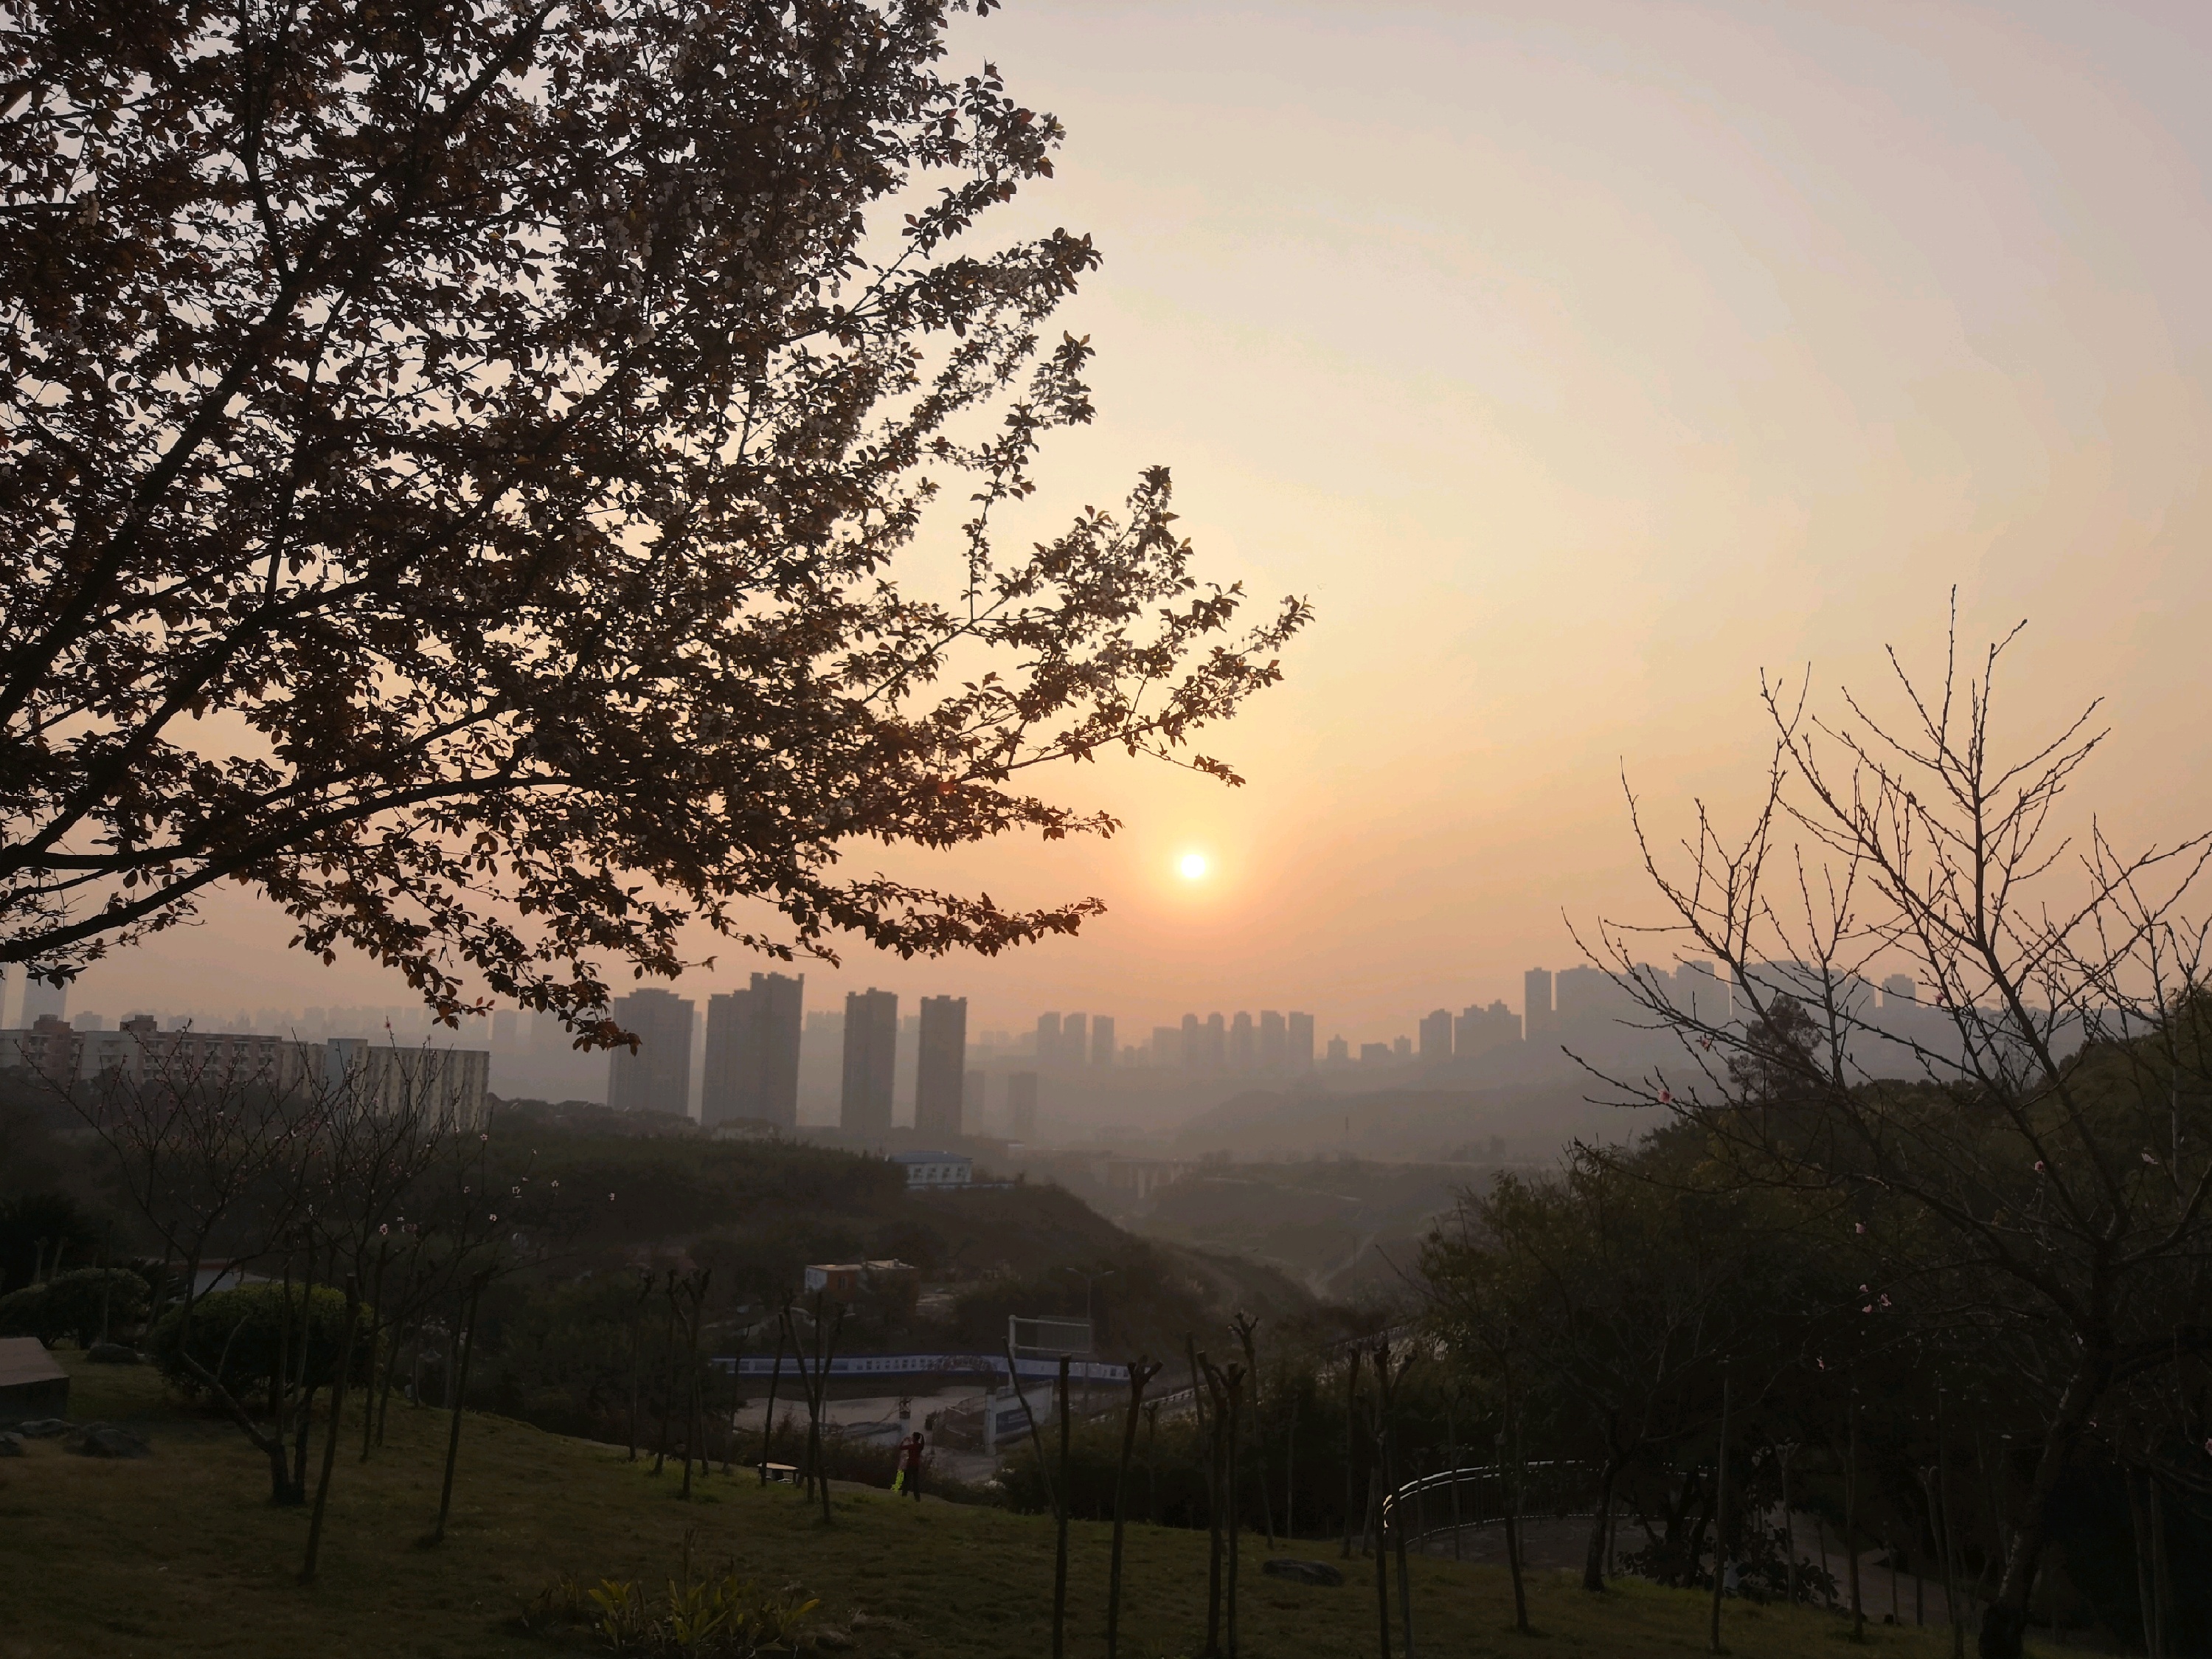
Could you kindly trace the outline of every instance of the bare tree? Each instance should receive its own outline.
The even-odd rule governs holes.
[[[344,1322],[331,1383],[326,1437],[301,1575],[303,1583],[315,1576],[345,1398],[364,1310],[362,1287],[373,1282],[378,1294],[368,1306],[369,1352],[382,1333],[398,1324],[381,1298],[395,1226],[405,1232],[409,1201],[426,1199],[423,1187],[463,1128],[427,1049],[414,1065],[397,1065],[398,1088],[372,1092],[359,1065],[324,1085],[337,1103],[321,1120],[325,1146],[320,1188],[304,1217],[308,1228],[324,1237],[328,1274],[344,1286]],[[364,1396],[364,1457],[372,1400]]]
[[[1240,1516],[1238,1503],[1238,1433],[1246,1373],[1243,1367],[1233,1363],[1217,1367],[1201,1352],[1197,1357],[1212,1407],[1213,1431],[1211,1439],[1211,1508],[1214,1514],[1215,1555],[1220,1564],[1221,1605],[1225,1611],[1226,1659],[1238,1659],[1238,1581]],[[1216,1637],[1209,1617],[1209,1650]]]
[[[1146,1355],[1132,1359],[1127,1367],[1127,1381],[1130,1390],[1116,1474],[1110,1557],[1106,1638],[1108,1659],[1116,1659],[1118,1650],[1118,1620],[1121,1589],[1123,1547],[1128,1468],[1133,1452],[1138,1423],[1145,1410],[1144,1394],[1148,1384],[1163,1367]]]
[[[1696,1125],[1740,1179],[1851,1198],[1853,1231],[1838,1237],[1935,1331],[1960,1331],[2009,1375],[2040,1419],[2039,1445],[1978,1643],[1984,1659],[2017,1659],[2056,1484],[2112,1390],[2212,1348],[2212,1328],[2191,1296],[2212,1245],[2212,1073],[2203,927],[2184,913],[2212,850],[2208,835],[2124,854],[2094,817],[2073,817],[2069,795],[2104,738],[2094,704],[2051,738],[2005,752],[1992,716],[1997,671],[2017,629],[1962,672],[1954,624],[1940,682],[1923,684],[1892,653],[1899,701],[1891,719],[1845,690],[1836,716],[1811,712],[1808,684],[1762,687],[1775,738],[1763,800],[1740,836],[1723,833],[1701,803],[1678,855],[1662,855],[1631,793],[1635,833],[1665,914],[1656,927],[1601,921],[1590,945],[1653,1027],[1673,1035],[1680,1060],[1623,1085],[1622,1100],[1658,1107]],[[1727,974],[1731,1009],[1686,996],[1638,962],[1656,937],[1682,959],[1707,958]],[[1871,976],[1899,969],[1915,983],[1874,1002]]]
[[[1221,1441],[1223,1429],[1218,1407],[1209,1413],[1207,1406],[1212,1370],[1210,1361],[1195,1348],[1194,1338],[1186,1334],[1187,1358],[1192,1379],[1192,1395],[1200,1448],[1205,1458],[1209,1540],[1206,1632],[1200,1659],[1218,1659],[1221,1653],[1220,1621],[1224,1548],[1223,1516]]]
[[[1270,1549],[1273,1548],[1274,1533],[1267,1468],[1265,1436],[1261,1417],[1260,1373],[1256,1354],[1255,1336],[1259,1319],[1240,1310],[1232,1315],[1231,1328],[1244,1353],[1246,1373],[1251,1383],[1252,1436],[1259,1492],[1261,1502],[1261,1516]]]
[[[243,1320],[212,1365],[194,1348],[194,1322],[204,1295],[227,1273],[242,1280],[248,1267],[290,1250],[320,1176],[330,1103],[308,1081],[280,1074],[266,1054],[240,1055],[196,1044],[151,1042],[141,1044],[136,1065],[60,1085],[111,1155],[119,1183],[170,1259],[181,1264],[173,1347],[179,1367],[231,1420],[270,1466],[272,1503],[297,1504],[303,1494],[288,1464],[286,1433],[296,1392],[289,1352],[289,1296],[269,1379],[267,1416],[257,1417],[229,1364]],[[308,1345],[303,1330],[300,1365],[304,1373]]]
[[[824,1525],[832,1520],[823,1424],[825,1412],[828,1377],[836,1341],[845,1316],[845,1304],[839,1302],[826,1319],[824,1293],[816,1292],[811,1319],[816,1344],[813,1367],[808,1365],[805,1344],[796,1326],[797,1311],[787,1300],[782,1316],[792,1340],[810,1418],[802,1475],[809,1498],[818,1495]]]

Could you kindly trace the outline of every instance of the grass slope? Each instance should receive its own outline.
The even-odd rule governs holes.
[[[803,1582],[859,1654],[914,1659],[1031,1659],[1049,1650],[1052,1528],[1037,1518],[855,1490],[838,1494],[829,1528],[792,1493],[714,1475],[687,1505],[669,1474],[655,1480],[615,1449],[485,1416],[467,1420],[453,1526],[440,1549],[416,1544],[435,1515],[444,1418],[395,1407],[390,1444],[366,1468],[342,1449],[319,1583],[306,1589],[294,1582],[307,1516],[265,1505],[264,1474],[233,1430],[169,1405],[149,1372],[78,1365],[72,1415],[131,1423],[154,1439],[152,1460],[108,1463],[66,1455],[51,1440],[0,1466],[0,1528],[9,1566],[0,1600],[0,1656],[412,1656],[429,1659],[556,1654],[564,1648],[517,1628],[520,1609],[558,1575],[628,1577],[656,1588],[676,1571],[687,1528],[702,1565],[730,1559],[766,1584]],[[1420,1560],[1413,1571],[1416,1634],[1429,1656],[1674,1656],[1703,1651],[1706,1602],[1698,1596],[1631,1584],[1593,1599],[1559,1576],[1533,1584],[1534,1639],[1511,1633],[1508,1583],[1500,1570]],[[1376,1635],[1371,1569],[1357,1561],[1344,1589],[1294,1587],[1259,1575],[1263,1543],[1249,1540],[1242,1602],[1242,1651],[1258,1659],[1373,1654]],[[1139,1527],[1129,1536],[1123,1652],[1146,1659],[1194,1653],[1202,1643],[1206,1540],[1202,1534]],[[1841,1621],[1819,1614],[1729,1607],[1729,1650],[1745,1657],[1850,1652]],[[1073,1528],[1069,1653],[1100,1656],[1109,1529],[1086,1523]],[[1866,1651],[1935,1659],[1948,1650],[1948,1633],[1873,1628]],[[1333,1546],[1306,1543],[1286,1552],[1334,1560]]]

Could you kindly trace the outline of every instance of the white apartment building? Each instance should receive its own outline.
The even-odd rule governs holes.
[[[483,1121],[490,1057],[488,1050],[415,1048],[345,1037],[315,1044],[270,1035],[158,1030],[151,1016],[127,1019],[119,1030],[79,1031],[56,1017],[41,1018],[33,1028],[0,1031],[0,1066],[23,1066],[58,1083],[118,1075],[140,1087],[150,1082],[178,1088],[267,1088],[284,1093],[307,1087],[347,1094],[374,1111],[394,1113],[416,1097],[459,1126],[474,1127]]]

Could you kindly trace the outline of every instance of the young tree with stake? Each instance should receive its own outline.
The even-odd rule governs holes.
[[[1108,1659],[1117,1659],[1122,1574],[1122,1559],[1128,1471],[1134,1448],[1138,1423],[1145,1410],[1144,1395],[1147,1386],[1162,1367],[1146,1356],[1139,1356],[1127,1367],[1129,1394],[1116,1472],[1109,1571],[1106,1637]]]

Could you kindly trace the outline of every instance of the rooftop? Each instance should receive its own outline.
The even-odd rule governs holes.
[[[0,1338],[0,1388],[65,1379],[67,1373],[35,1337]]]

